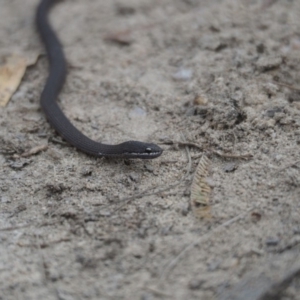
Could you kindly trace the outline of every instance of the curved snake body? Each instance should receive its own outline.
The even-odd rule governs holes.
[[[57,0],[42,0],[37,8],[36,19],[37,27],[46,49],[49,61],[49,74],[44,88],[42,92],[40,100],[41,106],[49,122],[56,131],[68,142],[81,151],[94,156],[101,157],[137,158],[148,159],[156,158],[161,155],[163,150],[157,145],[152,143],[147,143],[136,141],[127,141],[123,143],[115,145],[109,145],[100,143],[92,140],[79,131],[69,120],[62,111],[56,101],[58,95],[64,83],[67,73],[66,62],[62,47],[54,31],[49,24],[48,15],[50,8]]]

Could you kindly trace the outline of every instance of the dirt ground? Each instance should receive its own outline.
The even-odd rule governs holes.
[[[163,155],[155,160],[113,160],[90,157],[67,145],[49,125],[39,106],[39,99],[47,74],[47,60],[34,23],[34,16],[37,0],[1,0],[0,19],[0,60],[15,52],[27,56],[41,54],[36,64],[28,68],[20,86],[7,106],[0,109],[0,224],[0,299],[138,299],[142,300],[163,299],[300,299],[300,64],[300,0],[111,0],[62,1],[52,10],[51,20],[64,46],[69,66],[68,79],[59,98],[60,106],[76,126],[92,139],[108,143],[116,143],[130,139],[155,142],[165,149]],[[190,199],[193,175],[204,152],[210,160],[206,182],[212,190],[207,211],[201,218],[196,214]],[[46,145],[47,150],[22,158],[29,149]]]

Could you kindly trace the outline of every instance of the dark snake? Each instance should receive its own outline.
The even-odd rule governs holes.
[[[48,16],[50,8],[57,0],[42,0],[38,6],[36,14],[36,24],[42,40],[45,46],[49,62],[49,74],[44,88],[42,92],[40,100],[41,106],[49,122],[56,131],[69,143],[79,150],[91,155],[98,157],[135,158],[148,159],[152,159],[161,155],[163,151],[158,145],[151,143],[146,143],[138,141],[128,141],[115,145],[104,144],[94,141],[86,136],[74,126],[62,111],[56,101],[59,93],[65,81],[67,72],[66,62],[63,50],[61,44],[49,23]]]

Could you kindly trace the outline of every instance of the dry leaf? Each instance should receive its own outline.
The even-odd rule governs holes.
[[[25,58],[24,56],[14,54],[6,58],[5,64],[0,67],[0,106],[6,106],[10,99],[17,89],[26,71],[26,67],[35,64],[39,55],[35,55],[29,58]]]

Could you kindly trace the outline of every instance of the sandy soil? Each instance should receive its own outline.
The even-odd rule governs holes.
[[[51,20],[63,43],[69,65],[69,76],[59,99],[62,108],[75,125],[93,139],[110,143],[134,139],[160,143],[165,150],[162,156],[152,161],[133,161],[98,159],[88,156],[65,144],[49,125],[39,107],[39,98],[47,73],[47,61],[44,55],[27,71],[20,87],[8,105],[0,110],[1,153],[0,158],[0,299],[247,299],[300,299],[300,201],[299,147],[300,139],[300,0],[274,0],[112,0],[61,1],[52,11]],[[0,59],[16,51],[25,55],[45,52],[34,27],[34,11],[38,0],[1,0],[0,21]],[[211,160],[208,183],[213,190],[210,199],[211,213],[204,218],[195,217],[190,202],[190,191],[193,175],[204,150]],[[28,157],[19,157],[22,153],[40,145],[48,145],[47,150]],[[196,143],[201,148],[163,144],[167,140]],[[242,159],[245,154],[252,154],[252,159]]]

